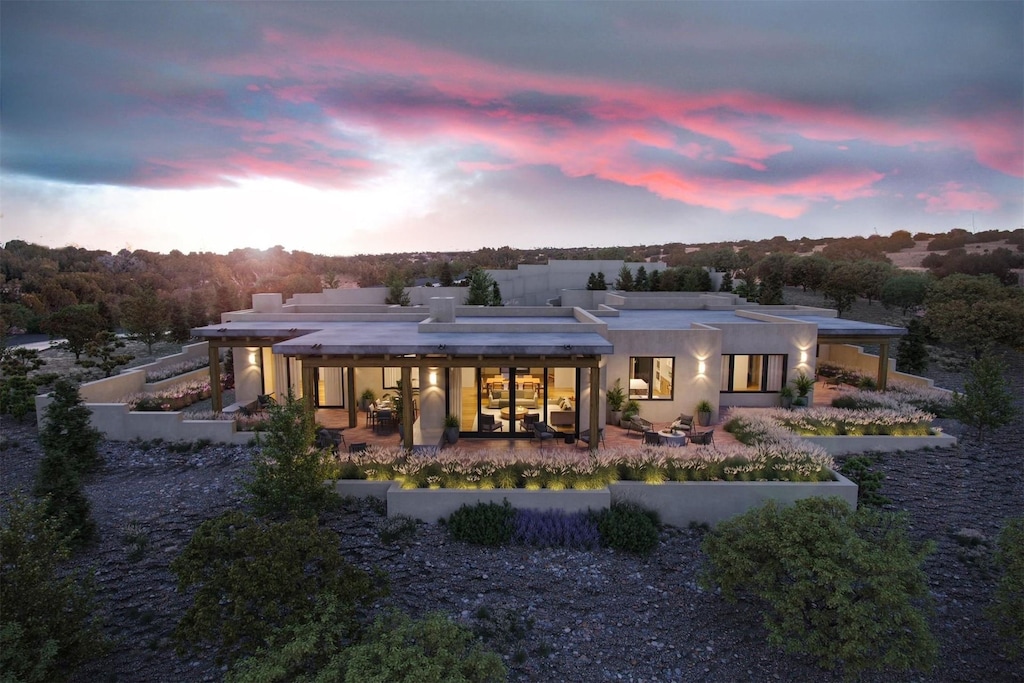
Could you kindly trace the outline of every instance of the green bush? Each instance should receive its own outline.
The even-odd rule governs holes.
[[[342,607],[336,617],[340,628],[351,634],[356,631],[356,610],[384,592],[380,580],[346,563],[339,552],[339,538],[331,531],[319,528],[315,517],[272,523],[235,511],[204,522],[195,533],[184,551],[170,564],[182,592],[196,586],[194,600],[175,629],[175,638],[181,646],[207,641],[218,646],[220,660],[231,660],[273,645],[272,638],[277,628],[287,628],[304,622],[318,600],[330,596]]]
[[[907,537],[905,517],[864,508],[853,511],[840,499],[811,498],[782,509],[771,503],[723,522],[705,538],[703,546],[710,563],[701,583],[708,587],[719,585],[725,598],[733,601],[739,590],[762,599],[770,642],[789,651],[809,654],[825,668],[842,667],[850,677],[868,669],[918,669],[932,666],[938,648],[929,631],[925,614],[928,595],[927,580],[920,566],[930,547],[913,550]]]
[[[993,603],[989,610],[989,616],[995,622],[998,634],[1006,639],[1007,651],[1010,656],[1015,658],[1024,652],[1024,517],[1010,519],[1000,534],[997,543],[996,563],[1000,566],[1003,572],[996,589]]]
[[[880,494],[881,485],[885,478],[884,473],[870,469],[876,462],[878,458],[867,455],[849,456],[841,466],[841,473],[858,485],[857,498],[859,505],[865,505],[879,507],[890,502],[888,498]]]
[[[499,546],[511,542],[515,512],[506,499],[503,504],[491,503],[479,503],[473,506],[463,505],[449,516],[447,523],[450,534],[457,540],[486,546]]]
[[[343,680],[347,683],[484,683],[506,681],[507,672],[498,655],[485,650],[474,638],[470,631],[455,624],[443,614],[435,613],[414,621],[404,614],[393,613],[376,620],[361,643],[347,650],[347,671]]]
[[[608,509],[595,513],[602,544],[613,549],[646,555],[653,551],[658,543],[658,533],[660,521],[656,513],[631,503],[617,503]]]
[[[98,626],[90,617],[95,611],[86,583],[59,570],[60,563],[68,558],[70,550],[55,520],[45,515],[41,504],[31,504],[16,496],[5,504],[0,529],[0,652],[1,680],[48,683],[68,679],[81,662],[101,653],[106,645]]]
[[[313,413],[304,404],[289,393],[285,402],[272,404],[268,407],[269,418],[264,429],[257,437],[258,450],[254,460],[254,472],[251,481],[246,485],[255,511],[261,515],[311,515],[336,505],[339,497],[324,483],[329,477],[329,467],[326,452],[314,448],[315,419]]]

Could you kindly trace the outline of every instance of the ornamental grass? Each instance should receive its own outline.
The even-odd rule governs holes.
[[[590,490],[603,488],[616,481],[636,481],[652,484],[693,481],[826,481],[834,479],[830,471],[835,464],[824,450],[795,438],[790,434],[788,439],[744,445],[712,446],[686,451],[659,446],[623,449],[605,449],[593,455],[587,451],[542,451],[526,454],[505,451],[469,452],[456,448],[409,453],[397,448],[373,446],[362,452],[345,454],[333,466],[332,478],[396,481],[405,489],[473,489]]]

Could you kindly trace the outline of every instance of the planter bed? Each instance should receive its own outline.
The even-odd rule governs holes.
[[[667,482],[660,484],[646,484],[642,482],[622,481],[613,483],[609,486],[612,503],[633,502],[658,512],[663,523],[678,527],[685,527],[692,523],[714,526],[719,522],[759,506],[770,499],[782,504],[791,504],[802,498],[838,496],[854,508],[857,501],[857,485],[839,473],[833,472],[835,482],[793,482],[779,481],[757,482],[696,481],[692,482]]]
[[[783,504],[791,504],[799,499],[817,496],[838,496],[854,507],[857,499],[857,485],[834,471],[834,482],[730,482],[722,481],[700,482],[669,482],[657,484],[629,481],[614,482],[606,488],[596,490],[458,489],[402,489],[399,483],[389,481],[337,480],[334,488],[340,495],[375,498],[386,501],[388,517],[404,515],[432,523],[449,515],[463,505],[508,501],[514,508],[544,510],[555,509],[567,512],[604,509],[617,502],[634,502],[658,512],[663,523],[683,528],[691,523],[714,525],[720,521],[758,506],[771,499]]]

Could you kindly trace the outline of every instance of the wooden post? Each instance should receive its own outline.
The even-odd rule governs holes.
[[[302,396],[306,409],[312,412],[315,411],[315,393],[316,389],[315,382],[315,368],[303,363],[301,371],[301,384],[303,396]]]
[[[413,415],[411,377],[411,372],[412,368],[404,365],[401,369],[402,385],[401,389],[402,401],[402,413],[399,417],[403,430],[403,448],[407,450],[411,451],[413,447]]]
[[[590,369],[590,398],[589,411],[590,415],[589,420],[590,438],[589,449],[591,453],[596,453],[599,445],[602,425],[599,425],[601,388],[600,383],[600,368],[593,365]]]
[[[209,372],[211,387],[211,395],[212,409],[215,413],[223,411],[223,402],[221,386],[221,374],[220,365],[219,348],[213,345],[208,343],[209,365]]]
[[[347,380],[346,387],[349,403],[348,411],[349,423],[349,428],[355,428],[357,425],[357,412],[358,408],[357,399],[355,392],[355,383],[354,376],[355,368],[349,367],[342,370],[346,372]]]
[[[878,374],[877,381],[878,387],[880,391],[885,391],[887,386],[887,382],[889,358],[889,341],[880,341]]]

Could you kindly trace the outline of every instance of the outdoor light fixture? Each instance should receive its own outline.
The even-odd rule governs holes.
[[[255,352],[250,352],[248,357],[248,361],[250,365],[254,365],[257,361],[257,357]]]
[[[436,371],[430,371],[428,376],[430,385],[435,386],[437,382],[437,375]]]
[[[801,351],[800,356],[800,362],[802,363],[806,363],[808,359],[808,356],[807,351]]]
[[[705,361],[699,361],[698,364],[698,374],[703,375],[704,375],[706,370],[706,366]]]

